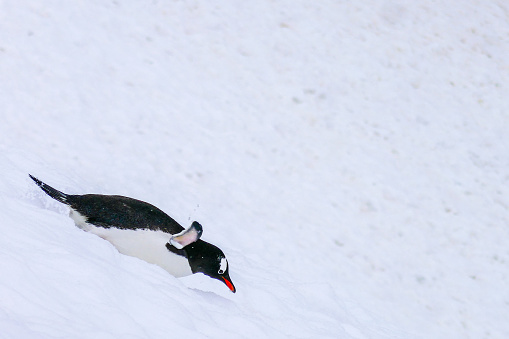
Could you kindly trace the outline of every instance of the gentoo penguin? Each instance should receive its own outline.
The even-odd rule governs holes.
[[[217,247],[200,239],[203,231],[201,225],[195,220],[189,228],[185,229],[168,215],[156,207],[148,203],[128,197],[113,195],[87,194],[83,195],[71,195],[58,191],[29,174],[30,178],[47,194],[52,198],[70,207],[70,216],[79,228],[97,235],[113,244],[120,253],[136,257],[146,261],[160,266],[176,277],[180,277],[197,273],[202,273],[225,284],[234,294],[236,290],[229,276],[228,262],[223,252]]]

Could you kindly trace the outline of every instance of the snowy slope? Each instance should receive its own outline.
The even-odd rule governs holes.
[[[175,337],[252,338],[509,338],[509,251],[506,243],[509,236],[509,79],[509,6],[503,1],[464,1],[460,5],[445,1],[367,1],[360,3],[337,1],[258,1],[244,2],[144,1],[33,2],[0,1],[0,233],[0,338],[152,338]],[[64,207],[47,197],[27,178],[29,172],[66,193],[122,194],[154,203],[185,226],[195,219],[204,225],[204,239],[224,249],[238,293],[232,295],[223,285],[202,275],[176,279],[157,267],[118,253],[108,242],[75,228]]]

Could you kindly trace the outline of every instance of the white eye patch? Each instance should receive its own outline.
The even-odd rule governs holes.
[[[226,258],[221,258],[220,267],[218,271],[219,274],[224,274],[222,273],[226,272],[226,270],[228,266],[228,264]]]

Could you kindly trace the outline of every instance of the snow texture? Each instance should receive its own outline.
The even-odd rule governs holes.
[[[509,7],[506,1],[301,1],[55,1],[0,1],[0,273],[0,338],[472,338],[509,338]],[[220,247],[226,254],[237,293],[231,293],[225,285],[200,274],[177,279],[159,267],[119,253],[109,242],[75,227],[66,207],[45,195],[28,176],[28,172],[68,194],[96,193],[125,195],[155,204],[187,228],[196,219],[204,226],[203,239]]]

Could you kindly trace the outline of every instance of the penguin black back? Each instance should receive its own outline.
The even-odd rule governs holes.
[[[136,229],[143,228],[157,231],[158,230],[172,234],[178,233],[184,230],[182,226],[160,209],[148,203],[135,199],[123,196],[115,195],[86,194],[84,195],[69,195],[57,190],[29,174],[29,176],[42,190],[54,199],[67,205],[85,217],[87,222],[105,228],[114,227],[122,229]]]
[[[112,195],[87,194],[81,195],[68,196],[69,205],[81,214],[87,216],[87,222],[106,228],[112,227],[112,226],[123,229],[135,229],[144,228],[152,230],[160,230],[167,233],[174,234],[181,232],[185,229],[172,218],[156,207],[148,203],[124,196]]]

